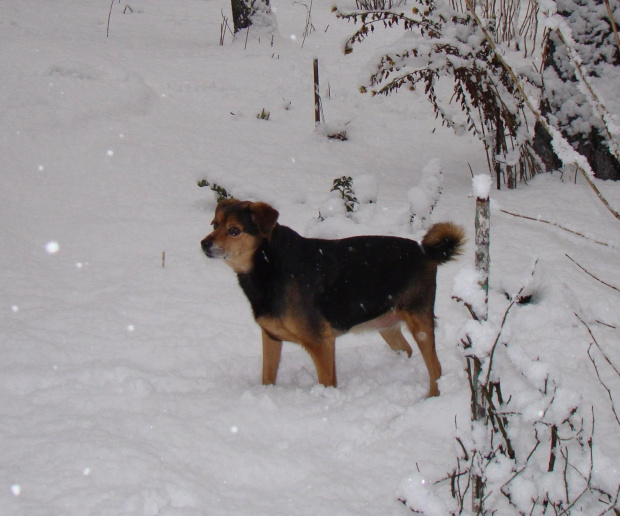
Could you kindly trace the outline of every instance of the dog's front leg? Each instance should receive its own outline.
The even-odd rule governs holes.
[[[282,341],[274,338],[263,329],[262,330],[263,358],[262,381],[263,385],[271,385],[275,384],[281,356],[282,346]]]

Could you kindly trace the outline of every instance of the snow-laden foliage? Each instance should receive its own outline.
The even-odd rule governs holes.
[[[375,67],[362,91],[370,89],[373,94],[390,94],[403,87],[413,90],[422,87],[437,116],[458,134],[469,131],[478,137],[484,145],[490,169],[497,176],[498,184],[502,181],[515,188],[517,181],[526,179],[539,172],[539,163],[531,147],[524,112],[524,103],[512,77],[500,61],[471,13],[458,11],[447,5],[433,0],[421,0],[412,10],[348,11],[336,8],[338,17],[362,24],[360,28],[345,42],[344,52],[351,53],[354,44],[364,41],[378,26],[403,28],[404,35],[387,48],[382,48]],[[444,77],[453,80],[453,90],[447,94],[441,84]],[[450,104],[455,100],[461,111],[455,113]]]
[[[603,133],[602,121],[596,114],[586,94],[579,89],[575,75],[575,66],[569,53],[569,49],[563,43],[557,31],[553,30],[549,34],[547,49],[547,65],[543,71],[544,93],[542,101],[550,123],[559,128],[572,140],[579,135],[587,135],[593,130]],[[588,76],[597,77],[609,74],[611,68],[620,64],[620,54],[608,21],[608,13],[603,1],[595,2],[583,0],[558,0],[557,4],[558,14],[565,20],[571,36],[574,49],[580,58],[579,64]],[[620,24],[620,8],[615,8],[616,16]]]
[[[618,140],[620,134],[610,127],[614,125],[597,95],[587,82],[607,77],[617,77],[620,61],[620,50],[612,27],[610,15],[614,18],[616,24],[620,24],[620,7],[609,5],[609,11],[604,1],[574,0],[559,0],[548,5],[547,22],[549,29],[542,76],[543,84],[541,102],[541,111],[551,126],[559,130],[577,151],[586,156],[596,176],[605,179],[620,179],[620,162],[618,158]],[[544,158],[547,168],[559,168],[558,156],[546,155],[546,136],[538,123],[535,149]]]
[[[477,317],[486,294],[479,285],[479,274],[465,269],[454,280],[453,296],[467,305],[474,318],[463,326],[461,334],[462,349],[467,362],[467,374],[472,394],[471,421],[456,421],[456,466],[445,478],[433,483],[419,474],[414,474],[401,484],[400,495],[404,503],[413,510],[428,514],[537,514],[605,514],[617,508],[620,491],[616,481],[609,478],[594,464],[605,464],[604,451],[606,443],[597,441],[597,414],[592,403],[573,387],[569,378],[551,363],[529,356],[518,347],[511,347],[511,310],[525,299],[530,299],[530,290],[541,284],[535,277],[535,263],[530,275],[524,279],[520,290],[507,296],[509,300],[502,313],[492,312],[488,321]],[[587,351],[598,376],[598,365]]]

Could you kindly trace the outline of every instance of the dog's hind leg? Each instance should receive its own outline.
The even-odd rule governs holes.
[[[327,387],[337,387],[335,356],[335,338],[330,337],[318,343],[304,346],[312,358],[316,368],[319,383]]]
[[[412,357],[412,349],[410,345],[402,333],[400,326],[400,323],[388,329],[379,332],[380,334],[390,347],[393,350],[397,352],[402,351],[406,353],[408,357]]]
[[[282,341],[274,338],[263,329],[262,330],[263,358],[262,381],[263,385],[270,385],[275,384],[282,350]]]
[[[434,317],[432,311],[425,313],[409,313],[403,314],[408,327],[417,343],[420,350],[429,374],[429,397],[439,395],[437,381],[441,375],[441,366],[436,353],[434,331]]]

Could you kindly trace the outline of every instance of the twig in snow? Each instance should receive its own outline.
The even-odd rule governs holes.
[[[301,48],[303,48],[305,43],[306,38],[310,35],[311,32],[316,30],[312,22],[311,15],[312,5],[313,1],[311,0],[309,5],[298,2],[294,2],[295,4],[299,4],[304,6],[307,10],[306,19],[306,23],[304,31],[302,35],[303,37]]]
[[[559,228],[572,234],[583,238],[591,241],[597,244],[609,247],[613,247],[608,243],[591,238],[583,234],[565,227],[557,223],[553,222],[543,219],[515,213],[502,209],[500,209],[501,212],[518,218],[522,218],[528,220],[535,221],[551,225]]]
[[[595,344],[607,362],[612,368],[620,378],[620,371],[616,368],[602,349],[598,343],[590,328],[586,322],[576,313],[574,314],[585,327],[593,340]]]
[[[221,13],[222,17],[221,28],[220,42],[220,46],[223,46],[226,33],[226,30],[228,30],[233,38],[234,38],[234,34],[228,23],[228,19],[224,14],[222,9]]]
[[[244,47],[244,50],[248,49],[247,48],[248,39],[250,30],[250,26],[248,26],[246,30],[246,35]]]
[[[606,286],[615,290],[620,293],[620,289],[600,279],[594,275],[582,266],[567,254],[565,254],[565,256],[584,272],[593,278]]]
[[[589,468],[587,478],[574,466],[570,464],[571,467],[581,475],[586,482],[585,486],[581,493],[561,512],[560,511],[559,515],[570,514],[570,511],[575,505],[592,487],[591,482],[594,468],[593,463],[593,439],[595,428],[595,423],[594,408],[593,405],[591,409],[592,413],[592,428],[587,443],[589,451]],[[568,457],[568,449],[566,449],[566,454],[565,458],[566,462],[566,470],[569,466]],[[566,483],[567,494],[568,496],[568,484]],[[567,502],[570,500],[567,496]]]
[[[617,329],[617,327],[613,325],[597,319],[597,320],[594,321],[599,324],[607,327],[613,329]]]
[[[113,5],[115,0],[112,0],[111,4],[110,5],[109,15],[108,17],[107,26],[106,37],[109,37],[109,33],[111,14]],[[120,0],[119,1],[120,3]]]
[[[591,349],[593,345],[591,343],[587,351],[588,356],[594,367],[595,371],[600,383],[606,391],[610,402],[612,411],[617,422],[620,427],[620,419],[618,414],[615,408],[615,403],[611,391],[602,379],[599,372],[598,367],[591,353]]]
[[[498,343],[502,334],[506,321],[508,317],[509,313],[514,305],[521,299],[521,295],[528,283],[525,283],[514,297],[505,311],[501,324],[500,329],[491,349],[489,357],[488,368],[486,377],[485,382],[485,387],[488,391],[488,389],[493,362],[494,354]],[[531,270],[530,277],[534,275],[538,259],[536,259]]]
[[[595,345],[605,360],[620,378],[620,372],[614,365],[602,349],[587,323],[575,313],[575,315],[586,328],[593,341],[590,345],[587,351],[588,356],[594,367],[595,371],[600,383],[607,392],[611,404],[611,408],[618,425],[620,425],[620,418],[616,410],[614,400],[611,391],[602,379],[599,373],[598,367],[591,353],[591,348]]]

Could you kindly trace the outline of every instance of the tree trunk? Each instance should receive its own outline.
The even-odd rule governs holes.
[[[269,6],[269,0],[231,0],[231,5],[234,28],[234,32],[235,34],[241,30],[250,27],[252,24],[252,19],[255,13],[260,9],[268,10]]]
[[[543,116],[555,127],[560,130],[562,134],[580,154],[586,157],[596,177],[602,179],[620,180],[620,164],[607,145],[601,120],[595,113],[587,98],[580,90],[567,50],[556,33],[552,31],[547,42],[546,57],[543,66],[543,86],[540,109]],[[601,77],[620,65],[620,53],[616,44],[604,3],[600,0],[558,0],[558,13],[566,19],[575,42],[575,49],[583,59],[582,65],[591,77]],[[551,138],[538,122],[535,127],[534,148],[548,170],[557,170],[561,165],[561,161],[554,152],[551,146]]]

